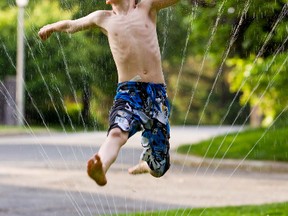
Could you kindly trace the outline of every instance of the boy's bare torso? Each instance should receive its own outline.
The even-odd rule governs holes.
[[[161,64],[161,59],[156,29],[156,15],[154,16],[148,13],[140,7],[136,6],[128,11],[127,14],[122,15],[118,15],[111,11],[102,11],[105,15],[101,24],[102,31],[107,35],[109,41],[110,47],[118,72],[118,81],[121,82],[132,80],[137,75],[141,77],[141,82],[164,83],[164,79]]]
[[[84,17],[74,20],[64,20],[42,27],[38,33],[41,39],[44,41],[54,32],[59,32],[74,33],[83,30],[95,27],[100,27],[103,32],[107,35],[118,73],[118,81],[121,82],[128,81],[136,77],[140,77],[142,82],[164,83],[164,78],[162,70],[160,53],[156,29],[157,12],[161,9],[169,6],[179,1],[180,0],[143,0],[135,6],[135,0],[106,0],[106,3],[112,5],[112,10],[98,10]]]

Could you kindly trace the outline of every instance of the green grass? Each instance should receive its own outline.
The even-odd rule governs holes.
[[[33,133],[46,133],[48,132],[46,128],[44,127],[36,127],[34,126],[30,128],[26,127],[16,126],[8,126],[0,125],[0,135],[7,135],[30,134],[33,130]],[[55,131],[55,130],[50,128],[50,130]]]
[[[29,129],[24,127],[16,126],[8,126],[0,125],[0,133],[3,134],[8,134],[21,133],[25,133],[29,131]],[[37,129],[35,128],[35,130],[39,130]]]
[[[238,134],[235,133],[214,138],[199,143],[180,146],[177,150],[178,153],[198,155],[199,156],[204,156],[206,153],[206,157],[211,158],[221,158],[244,159],[247,155],[247,159],[258,160],[286,161],[288,161],[288,128],[270,128],[269,130],[263,129],[246,130]]]
[[[177,216],[175,215],[184,216],[239,216],[288,216],[288,204],[287,202],[285,203],[269,204],[265,205],[251,206],[229,207],[210,208],[204,209],[206,208],[185,209],[165,211],[157,212],[153,212],[126,214],[117,214],[120,216],[124,215],[147,216],[149,215],[154,216]]]
[[[49,131],[52,132],[64,132],[63,128],[61,126],[57,125],[49,125],[49,128],[45,128],[44,126],[29,126],[31,127],[26,126],[20,127],[22,126],[8,126],[0,125],[0,136],[3,135],[30,134],[33,132],[34,133],[48,133]],[[72,129],[70,125],[69,126],[65,126],[65,132],[69,133],[74,132],[94,131],[96,130],[92,127],[86,128],[80,126],[76,126]]]

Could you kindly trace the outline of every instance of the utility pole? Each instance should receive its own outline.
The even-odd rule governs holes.
[[[24,66],[25,59],[24,44],[24,36],[25,38],[24,29],[24,16],[25,8],[30,0],[16,0],[16,3],[18,7],[18,15],[17,36],[17,53],[16,74],[16,100],[17,118],[17,122],[18,126],[22,126],[24,123],[25,110],[24,105],[25,100],[24,99]]]

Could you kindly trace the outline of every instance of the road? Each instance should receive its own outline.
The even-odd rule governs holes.
[[[228,169],[219,169],[215,172],[197,167],[184,167],[180,164],[172,164],[171,169],[164,177],[157,179],[147,174],[143,175],[132,176],[127,173],[127,169],[134,164],[137,163],[142,150],[139,144],[140,136],[138,135],[132,138],[121,151],[117,160],[107,174],[108,184],[104,187],[99,187],[86,176],[86,161],[99,147],[105,138],[106,132],[95,132],[91,133],[31,135],[10,137],[0,137],[0,215],[11,216],[67,216],[100,215],[107,214],[165,210],[169,209],[252,204],[257,204],[288,201],[288,174],[282,173],[251,172],[239,170],[235,171]],[[172,152],[179,145],[197,141],[223,133],[234,131],[240,128],[220,127],[173,127],[171,141]]]

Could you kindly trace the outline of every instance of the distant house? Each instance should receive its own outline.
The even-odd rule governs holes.
[[[0,124],[5,125],[15,125],[17,124],[16,109],[16,105],[15,101],[16,95],[16,78],[13,76],[9,76],[5,78],[4,82],[3,83],[0,79]]]

